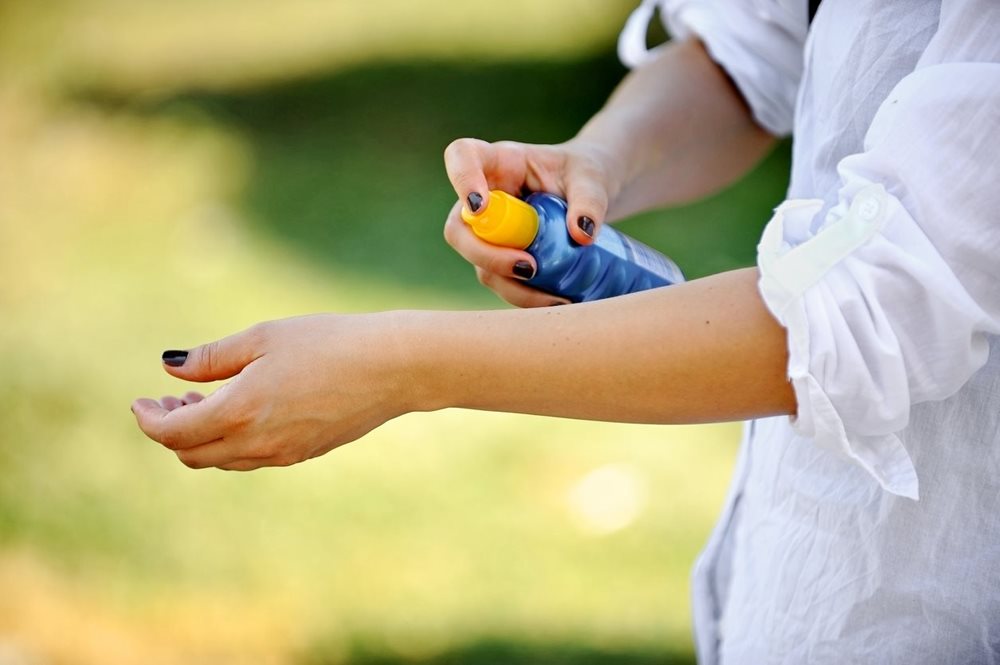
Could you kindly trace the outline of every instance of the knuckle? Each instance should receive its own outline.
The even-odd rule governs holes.
[[[167,448],[171,450],[175,450],[179,448],[181,442],[178,432],[169,429],[163,428],[154,434],[154,438]]]
[[[596,164],[588,161],[576,162],[570,172],[567,185],[568,195],[576,200],[576,203],[601,206],[606,205],[607,197],[607,190],[603,184],[604,174]]]
[[[589,154],[575,157],[574,162],[575,170],[579,175],[588,177],[594,177],[602,172],[601,165],[595,157]]]
[[[457,235],[458,230],[456,221],[453,216],[449,216],[444,225],[443,234],[445,240],[448,244],[453,246],[456,244],[458,236]]]
[[[247,402],[240,400],[227,400],[219,406],[217,414],[218,421],[221,426],[218,433],[223,438],[231,438],[245,433],[253,429],[258,418],[256,410]]]
[[[460,137],[451,141],[445,150],[445,155],[459,155],[466,152],[483,148],[488,147],[490,143],[481,139],[469,137]]]
[[[257,410],[252,404],[243,402],[231,404],[229,411],[226,415],[226,419],[229,424],[229,431],[232,433],[240,433],[252,429],[258,421],[258,415]]]
[[[601,191],[588,185],[582,185],[572,189],[569,195],[573,200],[573,206],[578,209],[593,216],[599,216],[606,207],[606,198]]]
[[[512,263],[504,256],[490,256],[487,261],[486,271],[495,275],[507,275],[512,274]]]
[[[220,350],[218,341],[213,341],[202,346],[200,350],[200,358],[201,364],[204,371],[210,374],[214,372],[218,366],[219,360]]]
[[[495,275],[477,266],[475,270],[477,279],[482,286],[490,287],[494,280]]]
[[[456,156],[461,153],[464,148],[469,142],[470,140],[466,138],[459,138],[450,142],[446,147],[444,153],[445,159],[447,160]]]
[[[277,443],[270,439],[260,439],[250,444],[246,449],[244,453],[245,457],[252,460],[262,460],[271,458],[281,455],[280,447]]]
[[[287,452],[279,454],[273,456],[270,461],[269,464],[276,467],[286,467],[294,465],[301,461],[297,456]]]
[[[202,460],[198,459],[195,455],[188,451],[178,451],[176,454],[179,461],[187,467],[191,469],[201,469],[206,467],[208,465]]]
[[[480,171],[476,170],[464,170],[460,172],[453,175],[453,181],[455,188],[461,192],[467,191],[473,191],[477,189],[482,176]]]
[[[511,140],[502,140],[496,142],[493,144],[498,150],[511,151],[519,151],[525,149],[526,145],[523,143]]]
[[[608,154],[595,146],[590,146],[586,149],[581,149],[578,145],[577,149],[566,152],[568,163],[572,165],[575,169],[586,173],[598,175],[604,173],[609,158]]]
[[[249,341],[254,348],[258,348],[265,345],[270,338],[273,328],[273,322],[267,321],[257,323],[247,329],[245,333]]]

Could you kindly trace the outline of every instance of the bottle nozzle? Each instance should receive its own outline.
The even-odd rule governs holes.
[[[532,206],[501,190],[490,190],[487,205],[476,215],[463,206],[461,213],[463,221],[468,224],[476,235],[491,244],[520,249],[525,249],[531,244],[537,234],[539,222],[538,214]]]

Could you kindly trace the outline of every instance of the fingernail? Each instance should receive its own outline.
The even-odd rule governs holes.
[[[468,204],[469,208],[472,213],[477,213],[480,209],[482,205],[483,199],[482,195],[476,192],[472,192],[467,196]]]
[[[577,225],[587,236],[592,238],[593,236],[595,225],[594,221],[590,218],[586,216],[582,216],[578,218]]]
[[[524,279],[531,279],[535,274],[535,269],[530,262],[523,260],[515,262],[512,270],[513,274],[518,277]]]
[[[162,357],[163,364],[173,367],[180,367],[184,364],[188,356],[188,351],[182,350],[168,350],[163,352]]]

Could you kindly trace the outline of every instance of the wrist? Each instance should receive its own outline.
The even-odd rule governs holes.
[[[394,345],[393,356],[394,373],[402,390],[398,395],[399,403],[408,411],[433,411],[451,407],[509,411],[526,411],[514,407],[518,400],[514,368],[524,367],[524,337],[515,331],[530,317],[534,310],[488,310],[482,311],[400,311],[392,312]]]
[[[389,333],[385,348],[389,389],[394,393],[394,400],[404,412],[439,410],[453,405],[451,382],[445,378],[449,355],[443,348],[449,344],[443,334],[449,329],[447,323],[439,320],[446,313],[441,312],[414,310],[397,310],[382,313]]]

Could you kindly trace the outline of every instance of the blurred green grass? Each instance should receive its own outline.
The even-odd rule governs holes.
[[[135,395],[176,392],[181,386],[158,370],[160,349],[200,343],[263,319],[321,310],[357,311],[402,307],[498,307],[439,237],[443,217],[453,200],[440,162],[446,142],[461,135],[545,142],[565,140],[599,106],[622,72],[609,46],[630,3],[557,2],[544,11],[583,15],[576,42],[550,40],[544,30],[479,52],[481,62],[447,54],[428,38],[410,46],[401,38],[348,58],[319,44],[323,29],[377,33],[383,21],[371,10],[333,2],[318,21],[304,2],[291,11],[244,5],[246,32],[226,29],[231,2],[164,5],[107,2],[1,5],[0,71],[0,387],[0,652],[43,663],[628,663],[691,662],[687,574],[722,501],[738,427],[644,427],[455,411],[407,416],[324,458],[298,467],[242,475],[189,471],[139,434],[126,407]],[[705,202],[624,221],[622,228],[667,251],[691,277],[751,263],[756,235],[783,190],[789,154],[783,145],[746,180]],[[633,497],[633,513],[619,531],[600,532],[590,515],[618,491]],[[432,36],[460,25],[483,2],[449,13],[445,2],[424,5],[419,26]],[[579,490],[594,469],[619,469],[626,485],[594,497]],[[218,72],[204,75],[192,53],[219,58]],[[191,26],[219,39],[187,41]],[[265,35],[247,54],[246,35]],[[106,41],[94,37],[94,25],[105,25]]]
[[[456,199],[443,172],[441,153],[450,140],[467,135],[494,141],[509,138],[536,144],[566,141],[596,111],[625,71],[610,52],[576,61],[461,64],[442,62],[370,65],[334,77],[301,81],[242,94],[185,96],[151,107],[157,114],[206,116],[237,131],[251,150],[254,167],[246,184],[242,210],[255,228],[309,257],[315,264],[352,271],[365,279],[390,284],[408,284],[485,305],[496,303],[470,276],[470,268],[439,239],[444,214]],[[668,250],[692,278],[753,264],[756,240],[771,207],[780,198],[789,159],[784,145],[738,186],[719,196],[676,210],[654,212],[622,223],[620,227]]]

